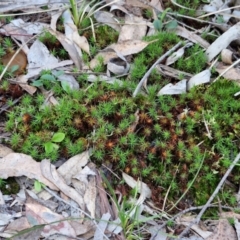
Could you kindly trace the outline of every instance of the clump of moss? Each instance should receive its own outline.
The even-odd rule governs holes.
[[[135,98],[130,97],[132,91],[127,83],[113,85],[100,82],[95,83],[85,92],[83,83],[82,89],[64,94],[60,91],[55,95],[59,97],[59,105],[52,107],[42,107],[45,98],[39,93],[34,99],[28,96],[23,97],[21,104],[8,114],[7,130],[13,132],[10,143],[14,149],[31,155],[37,160],[48,158],[55,160],[60,156],[69,157],[81,152],[90,147],[93,148],[92,160],[99,164],[111,164],[114,171],[124,171],[135,177],[142,177],[145,182],[152,186],[158,185],[167,190],[171,185],[169,197],[176,200],[186,191],[188,197],[193,198],[196,204],[204,203],[217,184],[219,180],[231,163],[232,157],[238,152],[238,142],[240,127],[239,118],[240,102],[232,95],[240,89],[233,83],[225,80],[221,80],[205,88],[195,88],[185,95],[177,96],[161,96],[157,97],[140,95]],[[49,155],[44,150],[44,143],[50,140],[55,132],[63,132],[66,136],[63,142],[59,143],[60,148]],[[238,168],[229,178],[236,184],[239,180]],[[193,180],[198,172],[197,179]]]

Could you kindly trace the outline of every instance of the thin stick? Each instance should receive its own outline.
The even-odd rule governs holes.
[[[139,92],[143,84],[149,76],[154,68],[155,68],[157,64],[158,64],[162,61],[173,52],[182,45],[182,42],[180,42],[173,47],[173,48],[168,51],[157,60],[152,66],[145,74],[137,86],[133,94],[133,97],[137,97],[136,96]],[[189,42],[185,42],[185,46],[187,43]]]
[[[239,8],[240,6],[240,5],[235,6],[231,7],[218,10],[214,12],[211,12],[200,16],[197,18],[203,18],[208,16],[213,15],[226,11],[233,9]],[[230,16],[234,17],[236,16],[232,15]]]
[[[13,61],[14,59],[17,55],[22,49],[23,47],[27,45],[27,43],[28,43],[39,35],[38,33],[37,35],[35,35],[26,42],[22,44],[20,48],[16,51],[10,60],[5,67],[0,76],[0,81],[1,81],[3,77],[10,65]]]
[[[234,161],[233,161],[228,169],[221,180],[213,193],[207,202],[201,210],[199,214],[197,216],[189,225],[178,237],[177,239],[182,239],[182,237],[186,234],[187,234],[190,229],[194,224],[198,224],[202,216],[210,205],[213,200],[220,190],[222,186],[226,180],[226,179],[229,175],[234,167],[238,162],[240,158],[240,152],[236,157]]]
[[[214,83],[216,81],[221,77],[228,71],[240,62],[240,59],[239,59],[236,61],[224,70],[218,77],[213,80]]]
[[[201,205],[203,206],[191,207],[180,212],[175,215],[166,221],[161,225],[159,226],[157,231],[154,236],[152,236],[151,240],[155,240],[155,238],[160,230],[166,226],[169,221],[174,221],[174,220],[182,215],[187,213],[190,212],[198,210],[200,210],[206,205]],[[233,211],[234,208],[233,208],[226,206],[222,206],[223,209],[228,209],[232,211]],[[219,205],[213,204],[209,205],[210,208],[219,207]]]

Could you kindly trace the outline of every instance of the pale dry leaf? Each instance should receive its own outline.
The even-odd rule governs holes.
[[[47,179],[55,184],[64,194],[74,200],[80,207],[83,211],[85,209],[85,205],[82,197],[76,190],[72,188],[67,185],[62,177],[58,173],[56,170],[55,166],[51,164],[49,160],[45,159],[41,161],[40,165],[42,173],[46,179],[47,177]]]
[[[86,37],[82,36],[80,36],[77,29],[75,29],[75,31],[73,33],[73,40],[75,44],[89,55],[90,55],[90,47]]]
[[[238,220],[236,219],[234,219],[234,224],[236,231],[238,240],[240,239],[240,224]]]
[[[78,221],[71,221],[71,225],[75,231],[77,236],[79,236],[85,234],[89,232],[93,232],[93,231],[95,232],[96,227],[94,223],[93,222],[93,221],[85,219],[83,223],[81,223]]]
[[[222,62],[226,64],[230,64],[230,66],[233,62],[232,63],[233,52],[231,50],[227,49],[223,49],[221,53],[221,58]]]
[[[235,218],[239,220],[240,220],[240,214],[233,212],[222,212],[220,215],[221,218],[229,219],[230,218],[234,218],[235,220]]]
[[[17,219],[12,222],[7,226],[6,231],[16,231],[16,232],[26,229],[30,228],[30,226],[29,222],[28,222],[26,217],[24,217],[26,216],[22,217],[18,219]]]
[[[121,226],[121,222],[120,218],[118,218],[114,220],[109,222],[109,223],[107,227],[107,231],[108,231],[116,235],[120,233],[123,230]]]
[[[240,38],[240,23],[238,23],[236,24],[230,28],[216,39],[208,48],[206,51],[206,56],[207,54],[208,61],[212,61],[212,59],[218,55],[222,50],[227,48],[231,42]]]
[[[5,226],[10,222],[11,218],[12,220],[14,216],[10,214],[6,213],[0,213],[0,226],[3,227],[1,226]]]
[[[86,184],[88,184],[88,176],[94,176],[96,175],[94,171],[92,170],[87,166],[86,166],[81,170],[77,173],[77,174],[72,177],[75,178],[82,182]]]
[[[184,55],[185,49],[184,47],[183,47],[179,49],[167,58],[166,63],[167,66],[173,64],[175,62]]]
[[[63,15],[64,21],[65,35],[69,41],[70,40],[75,46],[76,50],[80,56],[81,58],[82,56],[82,54],[81,49],[86,52],[90,55],[89,49],[89,45],[87,40],[84,36],[80,36],[78,32],[78,29],[74,23],[72,19],[72,16],[69,10],[65,10],[67,11],[64,11],[62,17]]]
[[[62,11],[56,11],[58,12],[54,11],[52,11],[50,12],[51,16],[50,28],[54,31],[56,31],[56,25],[58,20],[62,14]],[[59,8],[62,6],[58,4],[54,4],[50,7],[53,8]]]
[[[107,64],[107,72],[109,77],[111,74],[112,73],[116,75],[121,75],[125,74],[129,71],[130,67],[130,66],[127,62],[122,60],[123,59],[116,58],[112,58]]]
[[[132,7],[139,7],[145,9],[150,9],[152,8],[148,5],[143,2],[145,1],[137,0],[126,0],[126,4]]]
[[[153,0],[150,2],[151,6],[152,6],[156,9],[160,11],[160,12],[164,11],[164,9],[162,5],[162,2],[158,0]]]
[[[58,190],[58,188],[51,182],[46,179],[42,174],[40,168],[40,163],[35,161],[32,157],[24,154],[16,153],[10,153],[5,157],[1,159],[0,160],[0,178],[7,179],[5,178],[12,177],[16,177],[25,176],[31,179],[35,179],[44,184],[50,188],[54,190]]]
[[[28,79],[24,76],[26,75],[19,75],[21,76],[17,76],[16,81],[17,79],[17,83],[15,84],[18,84],[27,92],[31,95],[33,95],[37,90],[37,88],[28,84],[27,83]]]
[[[107,64],[107,70],[108,76],[110,76],[110,72],[114,73],[116,75],[120,75],[125,74],[129,71],[130,67],[130,65],[127,61],[126,59],[122,54],[115,51],[118,57],[116,58],[111,58]]]
[[[99,76],[94,75],[90,74],[92,75],[88,75],[87,80],[90,82],[103,81],[110,84],[113,84],[117,82],[120,86],[123,84],[121,80],[119,80],[114,77],[110,77],[102,75],[97,75]]]
[[[191,229],[204,239],[206,239],[211,236],[212,236],[213,233],[209,231],[205,230],[204,230],[199,226],[201,225],[193,224],[191,227]],[[183,225],[187,227],[192,224],[192,223],[195,219],[195,216],[191,216],[185,215],[181,217],[176,219],[176,222],[179,224]]]
[[[233,227],[232,227],[227,219],[220,219],[217,226],[216,227],[212,235],[205,239],[208,240],[237,240],[237,235]]]
[[[193,75],[186,72],[180,71],[171,67],[161,64],[159,64],[154,68],[157,70],[162,74],[165,76],[169,76],[175,79],[182,80],[182,76],[187,79],[190,79]]]
[[[208,42],[201,37],[196,34],[195,33],[190,31],[183,27],[179,26],[178,25],[176,30],[177,31],[175,31],[177,35],[182,37],[194,43],[197,43],[198,44],[205,49],[206,49],[211,45]]]
[[[89,211],[92,218],[95,218],[96,200],[97,193],[96,184],[96,180],[95,176],[89,176],[89,179],[85,194],[84,195],[84,201],[88,210]]]
[[[99,58],[102,58],[104,64],[107,64],[111,58],[114,58],[118,56],[116,55],[118,54],[114,53],[117,52],[123,56],[125,56],[137,53],[141,51],[151,43],[152,42],[147,42],[139,40],[129,40],[119,43],[112,44],[110,45],[101,52],[96,55],[90,62],[90,68],[93,69],[98,65],[99,65]],[[112,50],[116,51],[114,52]]]
[[[240,69],[238,68],[232,67],[234,68],[229,69],[226,73],[223,74],[223,77],[230,80],[240,81]],[[227,66],[222,63],[218,63],[215,68],[218,73],[221,74],[229,67],[227,64]]]
[[[13,150],[9,148],[8,147],[1,144],[0,145],[0,158],[2,158],[8,155],[8,154],[13,153]]]
[[[165,229],[161,229],[160,231],[159,226],[150,226],[148,229],[148,230],[151,235],[151,236],[150,240],[167,240],[168,238],[168,234],[167,234]]]
[[[10,5],[8,0],[6,3],[8,4],[0,4],[0,13],[5,13],[9,11],[12,11],[21,10],[22,12],[23,8],[26,12],[30,7],[30,9],[34,6],[38,6],[40,7],[50,5],[56,3],[62,3],[69,4],[69,0],[32,0],[25,1],[21,0],[14,0],[14,5],[12,0]],[[40,13],[42,9],[39,9]]]
[[[115,52],[111,50],[107,51],[106,51],[98,53],[90,62],[90,68],[93,69],[97,66],[99,65],[99,59],[103,59],[103,64],[105,65],[111,60],[109,59],[116,58],[117,56],[116,52]]]
[[[46,70],[47,69],[49,70],[54,69],[58,67],[62,67],[67,65],[71,65],[73,63],[71,60],[67,60],[59,62],[57,58],[56,58],[51,54],[50,53],[46,46],[38,40],[36,40],[31,46],[27,56],[29,65],[28,66],[28,72],[25,76],[26,78],[30,78],[39,75],[42,70]]]
[[[195,75],[191,78],[190,79],[187,84],[187,88],[188,90],[194,87],[195,86],[206,83],[209,83],[210,82],[211,72],[209,69],[207,69]]]
[[[138,180],[137,182],[134,178],[133,178],[127,174],[123,172],[122,174],[123,178],[128,185],[132,188],[136,188],[138,192],[141,195],[145,198],[150,198],[152,193],[151,192],[150,188],[143,182]]]
[[[74,238],[76,237],[76,234],[74,230],[68,221],[64,221],[64,217],[52,211],[48,208],[40,204],[35,200],[29,197],[27,198],[26,207],[26,216],[30,225],[34,226],[42,224],[48,224],[44,227],[41,235],[44,237],[48,237],[54,234],[58,233]]]
[[[121,28],[119,23],[115,17],[114,16],[114,15],[108,12],[104,11],[98,11],[94,13],[94,18],[95,18],[97,22],[101,23],[105,23],[104,24],[109,26],[118,32],[120,32]]]
[[[74,156],[69,159],[57,169],[58,173],[62,176],[68,185],[71,183],[71,179],[78,173],[82,171],[82,169],[89,161],[90,160],[89,151],[87,150],[80,154],[78,154]]]
[[[122,11],[124,13],[129,15],[130,14],[126,8],[124,7],[119,3],[117,4],[115,4],[111,5],[110,12],[114,11],[115,10]]]
[[[151,43],[155,41],[148,42],[140,40],[127,40],[125,41],[112,44],[107,47],[108,48],[114,49],[116,52],[120,53],[124,56],[125,56],[138,53],[148,46]]]
[[[60,43],[61,43],[64,48],[68,53],[70,57],[78,69],[81,69],[82,67],[82,59],[81,59],[79,54],[74,44],[63,34],[59,32],[49,29],[49,32],[57,38]]]
[[[186,93],[187,89],[187,81],[188,80],[184,79],[180,81],[174,85],[171,83],[170,83],[166,85],[158,92],[157,96],[164,95],[174,95]]]
[[[11,240],[37,240],[41,239],[41,233],[43,228],[44,227],[40,226],[39,227],[29,230],[31,231],[26,231],[22,230],[25,232],[19,234],[16,236],[11,237]]]
[[[103,233],[104,233],[109,221],[111,216],[110,213],[106,212],[108,213],[103,214],[101,218],[99,224],[98,222],[98,227],[95,232],[94,236],[94,240],[101,240],[105,239]]]
[[[122,27],[120,33],[119,32],[118,42],[126,41],[127,40],[141,40],[145,35],[146,37],[147,28],[147,24],[146,20],[143,19],[143,17],[138,17],[130,15],[131,16],[127,15],[125,17],[125,23]]]
[[[185,49],[192,46],[194,44],[190,43],[187,43],[185,46],[179,49],[168,57],[166,61],[166,64],[167,66],[173,64],[175,62],[184,55]]]
[[[42,108],[44,108],[46,106],[55,106],[59,104],[59,103],[55,97],[54,98],[53,93],[50,89],[50,91],[47,91],[43,88],[41,88],[41,91],[45,98],[45,100],[41,107]]]

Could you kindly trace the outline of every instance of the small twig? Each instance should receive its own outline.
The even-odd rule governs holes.
[[[218,193],[224,183],[234,167],[236,165],[240,158],[240,153],[239,153],[226,172],[221,180],[213,193],[198,215],[197,216],[189,225],[178,237],[177,239],[182,239],[182,237],[186,234],[187,234],[190,229],[194,224],[198,224],[202,216],[210,205],[213,200]]]
[[[8,104],[6,104],[2,106],[0,110],[0,114],[5,111],[6,113],[7,111],[10,107],[13,107]],[[17,99],[13,100],[12,105],[13,103],[13,105],[17,103],[21,100],[22,96]]]
[[[158,231],[154,234],[156,235],[152,236],[151,240],[154,240],[157,235],[159,231],[165,227],[169,221],[173,221],[177,218],[189,212],[190,212],[203,209],[205,206],[206,205],[201,205],[203,206],[191,207],[180,212],[175,215],[171,218],[166,221],[161,225],[159,226]],[[212,204],[208,206],[210,207],[208,208],[212,208],[219,207],[219,205],[213,204]],[[230,209],[232,212],[234,208],[226,206],[222,206],[223,209]]]
[[[207,135],[206,133],[207,136],[210,140],[213,139],[211,135],[211,133],[208,127],[208,125],[205,119],[204,114],[203,117],[203,121],[206,129],[207,131]]]
[[[182,45],[182,42],[180,42],[177,44],[163,55],[159,58],[145,74],[137,86],[133,94],[133,97],[137,97],[136,96],[139,92],[143,84],[149,76],[153,70],[156,66],[158,64],[162,61],[167,57],[170,55],[178,48]],[[186,43],[185,41],[185,45],[189,42],[187,41]]]
[[[222,9],[208,13],[200,16],[197,18],[202,18],[207,17],[211,15],[219,14],[219,13],[230,10],[235,9],[240,7],[240,5],[236,5],[238,6],[235,6],[227,8]],[[234,17],[236,16],[232,15],[230,15]]]
[[[23,44],[22,45],[14,54],[10,60],[5,67],[0,76],[0,81],[1,81],[3,77],[10,65],[13,61],[14,59],[17,55],[23,48],[28,43],[39,35],[38,33],[37,35],[35,35],[26,42]]]
[[[213,80],[214,83],[216,81],[221,77],[228,71],[232,68],[239,63],[240,63],[240,59],[239,59],[236,61],[224,70],[218,77]]]

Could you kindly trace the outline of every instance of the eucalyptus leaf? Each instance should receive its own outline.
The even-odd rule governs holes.
[[[54,142],[62,142],[65,137],[65,134],[60,132],[56,133],[55,133],[52,138],[51,141]]]

